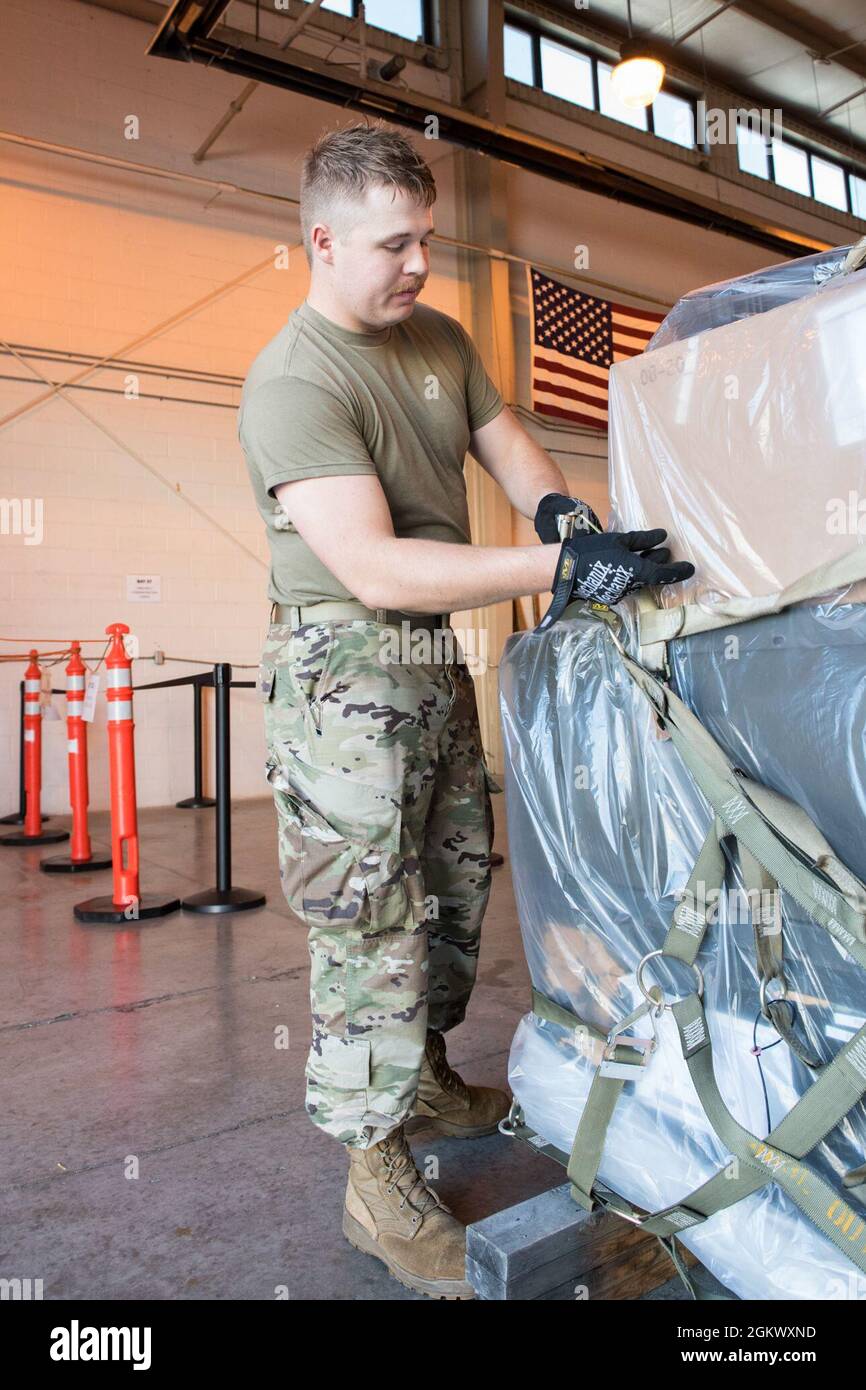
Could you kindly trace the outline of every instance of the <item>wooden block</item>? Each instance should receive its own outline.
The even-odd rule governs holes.
[[[575,1296],[575,1287],[585,1291],[588,1299],[633,1299],[667,1281],[674,1267],[657,1240],[624,1220],[603,1211],[585,1212],[571,1197],[568,1183],[470,1225],[467,1229],[467,1275],[479,1298],[486,1300],[540,1299]],[[681,1247],[686,1263],[698,1262]]]

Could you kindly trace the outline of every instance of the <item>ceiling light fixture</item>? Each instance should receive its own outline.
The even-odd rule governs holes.
[[[611,83],[614,96],[625,106],[631,108],[648,107],[660,91],[665,75],[665,65],[651,40],[637,39],[633,36],[631,9],[631,0],[627,0],[628,12],[629,37],[621,46],[619,63],[615,66],[611,75]]]

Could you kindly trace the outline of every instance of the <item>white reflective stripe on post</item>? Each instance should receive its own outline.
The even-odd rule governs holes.
[[[107,716],[109,720],[117,721],[132,718],[132,700],[113,700],[108,702],[108,712]]]
[[[67,677],[67,692],[72,691],[83,691],[85,684],[85,675],[72,675]]]
[[[79,696],[67,697],[67,709],[69,714],[73,715],[79,712],[83,705],[83,697]]]
[[[38,701],[25,701],[24,708],[25,716],[33,717],[37,717],[40,715],[41,707],[41,702],[37,700]]]
[[[29,678],[24,681],[25,692],[41,692],[41,680],[34,678]]]
[[[24,740],[28,742],[35,741],[35,730],[31,729],[26,729],[24,732]]]
[[[69,754],[77,754],[79,751],[79,747],[78,738],[69,740],[67,745]]]
[[[113,668],[108,668],[106,674],[106,680],[107,688],[112,689],[121,688],[131,686],[132,682],[132,674],[131,669]]]

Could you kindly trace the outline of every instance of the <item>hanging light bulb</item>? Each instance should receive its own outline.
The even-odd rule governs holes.
[[[660,91],[665,75],[665,65],[654,52],[651,44],[644,40],[630,38],[622,43],[620,61],[611,72],[611,87],[616,99],[629,108],[648,107]]]

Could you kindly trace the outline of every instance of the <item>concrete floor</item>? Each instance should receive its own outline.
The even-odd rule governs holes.
[[[4,1155],[0,1183],[0,1276],[42,1278],[45,1299],[272,1299],[281,1285],[290,1299],[376,1300],[413,1299],[377,1262],[349,1247],[340,1230],[346,1163],[342,1147],[317,1131],[305,1115],[303,1069],[309,1037],[308,964],[304,928],[289,912],[280,890],[272,801],[242,801],[233,810],[234,882],[267,893],[267,907],[221,919],[184,913],[124,928],[79,924],[72,904],[111,891],[111,874],[44,875],[37,862],[65,847],[0,849],[0,927],[3,959],[0,1012],[3,1057],[0,1108]],[[495,875],[469,1021],[449,1035],[449,1060],[471,1081],[504,1086],[509,1044],[517,1021],[528,1005],[529,991],[507,862]],[[415,1155],[439,1160],[438,1190],[459,1217],[468,1223],[563,1182],[560,1166],[499,1135],[468,1143],[418,1134]],[[213,812],[164,808],[139,813],[143,893],[187,894],[213,885]],[[96,814],[90,823],[94,846],[107,845],[107,816]],[[498,849],[507,853],[503,799],[496,797]],[[273,1029],[287,1022],[291,1046],[276,1051]],[[683,1297],[676,1277],[650,1297]]]

